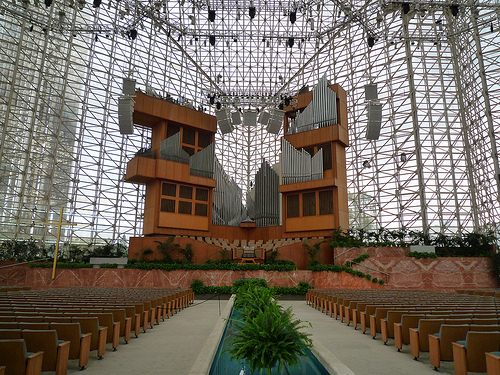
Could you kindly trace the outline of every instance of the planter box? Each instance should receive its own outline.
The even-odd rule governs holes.
[[[94,265],[109,264],[126,265],[129,258],[125,257],[118,258],[102,257],[90,257],[90,264]]]

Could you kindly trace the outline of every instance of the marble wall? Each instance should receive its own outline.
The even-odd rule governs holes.
[[[188,287],[194,279],[202,280],[206,285],[232,285],[233,281],[242,278],[264,278],[272,286],[295,286],[301,281],[309,282],[314,288],[351,288],[355,289],[376,288],[380,286],[364,279],[346,273],[316,272],[301,270],[286,272],[202,270],[178,270],[174,271],[123,269],[58,269],[56,280],[51,280],[51,269],[31,268],[25,265],[0,268],[0,286],[28,286],[35,288],[83,286],[110,287],[149,287],[182,288]],[[363,252],[368,252],[370,257],[354,268],[378,278],[382,278],[387,283],[382,287],[394,289],[420,289],[445,290],[483,288],[497,288],[497,283],[490,258],[479,257],[420,259],[404,256],[406,250],[390,248],[386,250],[379,248],[369,248],[365,249],[357,249],[349,256],[345,253],[345,260],[352,259]]]

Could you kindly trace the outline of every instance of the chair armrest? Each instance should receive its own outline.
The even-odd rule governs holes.
[[[410,350],[411,354],[416,361],[419,357],[420,351],[419,332],[418,328],[409,328],[410,346]]]
[[[466,350],[465,346],[456,342],[452,343],[453,354],[454,366],[455,374],[458,375],[467,375],[467,365]]]
[[[25,375],[39,375],[41,374],[43,358],[43,352],[37,352],[31,354],[27,356],[27,362],[26,371]]]
[[[394,323],[394,344],[398,351],[401,351],[403,347],[403,339],[402,324],[400,323]]]
[[[128,343],[130,339],[131,330],[132,324],[132,318],[130,317],[126,317],[125,319],[124,338],[125,343]]]
[[[106,349],[107,333],[108,327],[99,327],[98,338],[98,344],[97,355],[99,359],[102,359],[105,353]]]
[[[113,322],[112,341],[112,346],[115,351],[118,346],[119,344],[120,332],[120,322]]]
[[[56,372],[55,370],[56,375],[66,375],[67,373],[68,362],[69,356],[70,342],[68,341],[63,341],[57,345],[57,347]]]
[[[435,370],[437,370],[440,366],[441,357],[440,348],[440,337],[432,334],[428,334],[429,346],[429,359],[431,363]]]
[[[79,365],[80,369],[84,369],[87,366],[89,358],[90,353],[91,341],[91,333],[85,333],[87,334],[82,334],[80,337],[80,348],[79,361]]]

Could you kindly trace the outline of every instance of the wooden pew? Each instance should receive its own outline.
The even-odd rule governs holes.
[[[81,328],[79,323],[62,323],[50,322],[50,329],[55,329],[59,339],[70,342],[69,359],[78,359],[80,369],[82,370],[86,368],[88,364],[90,351],[91,337],[91,333],[82,333]]]
[[[4,366],[5,375],[40,375],[42,370],[43,352],[39,352],[28,354],[25,341],[22,339],[0,339],[0,365]]]
[[[453,354],[452,343],[458,341],[465,339],[469,331],[476,331],[481,332],[496,331],[500,329],[500,325],[454,325],[442,324],[439,333],[428,335],[429,343],[429,357],[431,364],[436,370],[439,369],[441,361],[449,361],[453,360]],[[496,350],[488,350],[492,352]]]
[[[500,332],[484,332],[468,331],[465,341],[453,342],[453,358],[455,371],[455,375],[466,375],[468,371],[475,372],[486,372],[486,359],[485,354],[486,352],[497,351],[500,349]]]
[[[499,350],[494,352],[488,352],[485,354],[486,362],[486,369],[487,375],[499,375],[500,373],[500,354]]]

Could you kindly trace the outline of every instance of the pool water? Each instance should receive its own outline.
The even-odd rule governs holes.
[[[210,369],[209,375],[268,375],[267,370],[258,370],[251,372],[248,364],[242,361],[232,359],[229,353],[229,344],[231,336],[235,333],[237,328],[233,319],[240,314],[233,309],[229,318]],[[284,370],[280,371],[277,367],[273,368],[272,374],[275,375],[287,374],[292,375],[328,375],[330,374],[308,348],[306,354],[300,358],[299,363],[293,366],[287,366],[288,372]]]

